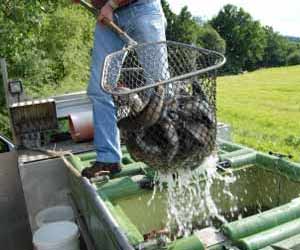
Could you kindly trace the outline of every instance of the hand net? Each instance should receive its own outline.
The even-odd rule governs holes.
[[[215,147],[217,122],[216,121],[216,69],[222,66],[225,62],[225,58],[219,53],[175,42],[167,42],[149,43],[132,46],[111,54],[106,57],[103,69],[103,75],[101,85],[104,90],[112,95],[115,103],[117,117],[123,143],[127,146],[129,152],[136,161],[143,161],[153,168],[163,171],[168,171],[180,168],[194,168],[200,165],[205,158],[211,154]]]

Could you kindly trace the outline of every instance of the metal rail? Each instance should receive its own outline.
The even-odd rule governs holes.
[[[78,207],[75,200],[72,195],[72,194],[67,195],[69,196],[70,203],[75,215],[75,218],[78,223],[81,233],[82,236],[85,242],[87,249],[88,250],[96,250],[92,239],[88,231],[88,230],[87,226],[80,213],[78,209]]]
[[[120,229],[120,228],[115,220],[105,205],[103,201],[98,195],[96,191],[96,188],[89,182],[87,178],[82,178],[82,183],[88,194],[92,200],[96,210],[97,210],[99,216],[101,216],[102,221],[107,225],[108,229],[112,232],[116,239],[118,245],[118,249],[123,250],[135,250],[131,245],[126,236]]]

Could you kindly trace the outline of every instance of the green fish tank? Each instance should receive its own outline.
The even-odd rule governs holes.
[[[213,181],[210,187],[210,193],[220,214],[227,221],[209,220],[209,214],[203,213],[192,219],[192,234],[178,237],[175,232],[170,231],[166,232],[165,227],[168,221],[167,206],[167,193],[166,188],[159,190],[153,196],[153,180],[155,176],[152,169],[142,162],[135,162],[128,153],[125,147],[122,148],[123,154],[123,170],[110,178],[101,178],[90,181],[71,171],[69,175],[73,198],[83,217],[97,250],[106,249],[129,249],[150,250],[154,249],[181,250],[228,249],[254,250],[263,249],[269,250],[288,249],[300,249],[300,164],[292,162],[279,155],[272,155],[259,152],[228,141],[218,140],[218,154],[219,166],[217,171],[220,176],[235,175],[235,181],[227,187],[222,179]],[[81,172],[85,168],[97,157],[95,151],[69,156],[68,160],[77,172]],[[235,199],[229,199],[229,195],[224,195],[224,190],[228,190]],[[207,179],[199,178],[200,187],[206,183]]]

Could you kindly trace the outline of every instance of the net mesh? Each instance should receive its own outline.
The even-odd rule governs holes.
[[[122,142],[126,145],[131,156],[137,161],[143,161],[151,167],[164,171],[180,168],[194,168],[200,165],[205,157],[209,156],[215,148],[216,134],[216,69],[224,63],[224,57],[215,52],[175,42],[159,42],[155,43],[142,44],[124,49],[107,56],[103,67],[102,88],[112,94],[115,104],[118,123],[121,133]]]

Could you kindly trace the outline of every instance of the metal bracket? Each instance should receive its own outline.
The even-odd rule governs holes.
[[[271,151],[270,150],[269,155],[275,156],[281,158],[285,158],[292,159],[293,157],[293,155],[288,154],[276,153]]]

